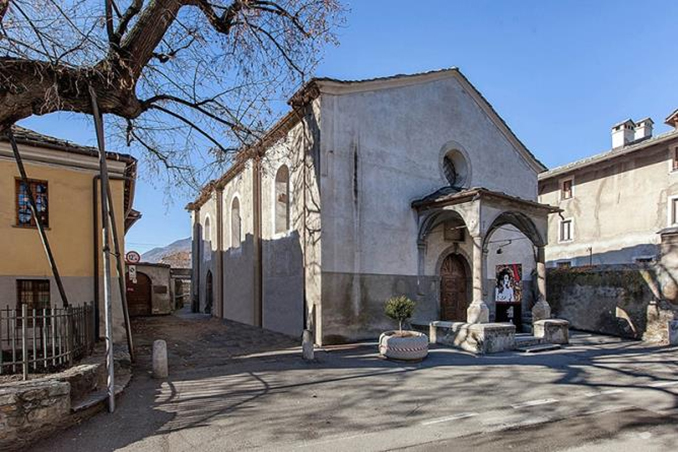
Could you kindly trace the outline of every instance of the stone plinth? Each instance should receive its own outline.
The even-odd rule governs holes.
[[[554,344],[569,344],[569,321],[558,319],[549,319],[547,320],[541,320],[533,322],[533,333],[536,338],[543,339],[544,342]]]
[[[474,324],[459,322],[450,322],[436,321],[430,323],[429,330],[430,342],[443,345],[460,348],[473,353],[482,354],[496,353],[515,349],[515,334],[516,326],[508,323],[490,323]]]

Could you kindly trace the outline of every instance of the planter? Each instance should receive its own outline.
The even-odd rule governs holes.
[[[380,355],[389,359],[410,361],[415,360],[423,360],[428,354],[428,345],[429,341],[427,336],[423,333],[412,331],[403,331],[402,337],[398,331],[389,331],[381,334],[379,341],[379,349]]]

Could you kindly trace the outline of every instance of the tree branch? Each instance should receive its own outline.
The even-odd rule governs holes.
[[[155,109],[163,112],[175,118],[189,126],[198,132],[211,142],[222,151],[226,153],[226,148],[208,133],[198,126],[193,122],[186,118],[170,110],[158,105],[152,104],[147,108],[151,109]]]

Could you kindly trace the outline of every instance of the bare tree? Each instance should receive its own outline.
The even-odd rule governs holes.
[[[339,0],[0,0],[0,133],[20,119],[60,111],[91,114],[90,86],[96,93],[102,113],[112,114],[117,138],[141,146],[154,164],[193,186],[200,185],[213,169],[212,162],[227,162],[230,152],[252,142],[269,126],[278,105],[317,64],[322,46],[335,41],[333,30],[343,21],[343,8]],[[208,148],[209,155],[195,151]]]

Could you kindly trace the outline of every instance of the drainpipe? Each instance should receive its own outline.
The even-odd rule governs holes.
[[[253,160],[253,200],[254,222],[253,226],[254,244],[254,325],[263,328],[262,266],[262,224],[261,217],[262,213],[261,200],[261,156],[257,155]]]
[[[121,297],[122,310],[126,329],[126,333],[128,348],[132,362],[134,362],[135,358],[132,335],[126,296],[126,289],[125,276],[117,228],[115,221],[114,210],[112,206],[112,193],[108,190],[108,201],[111,206],[109,210],[114,244],[114,250],[117,257],[116,262],[117,268],[119,289]],[[101,175],[97,175],[93,177],[93,226],[94,262],[93,272],[94,290],[94,305],[95,315],[97,319],[95,323],[95,337],[99,337],[99,276],[98,272],[99,266],[98,214],[98,187],[101,179]],[[133,179],[129,177],[109,176],[109,180],[124,181],[132,181]]]

